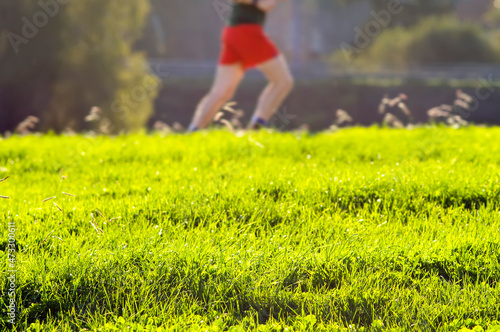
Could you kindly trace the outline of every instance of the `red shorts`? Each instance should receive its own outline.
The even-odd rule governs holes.
[[[245,69],[254,67],[278,56],[279,52],[277,48],[265,33],[262,26],[257,24],[244,24],[232,27],[228,26],[224,28],[222,35],[222,50],[219,63],[223,65],[227,65],[241,63]]]

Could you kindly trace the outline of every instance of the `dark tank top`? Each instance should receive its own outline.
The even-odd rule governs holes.
[[[266,17],[266,13],[258,8],[254,5],[250,4],[241,4],[235,3],[232,10],[228,20],[228,26],[236,26],[244,24],[253,24],[264,25]]]

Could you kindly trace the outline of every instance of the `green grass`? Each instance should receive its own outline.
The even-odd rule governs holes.
[[[0,141],[0,178],[11,177],[0,185],[0,194],[11,198],[0,200],[0,216],[3,221],[0,266],[7,271],[7,222],[15,222],[18,249],[16,269],[17,330],[119,330],[154,331],[158,327],[175,331],[322,331],[457,331],[465,327],[495,331],[500,323],[500,128],[468,128],[457,130],[446,128],[423,128],[412,130],[369,129],[355,128],[329,134],[253,133],[239,137],[226,132],[199,133],[195,135],[95,137],[14,137]],[[9,301],[7,279],[1,284],[3,309]],[[4,311],[2,326],[11,329]],[[101,233],[90,223],[92,214]],[[108,221],[95,213],[98,208]]]

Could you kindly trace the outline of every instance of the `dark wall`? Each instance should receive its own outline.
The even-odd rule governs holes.
[[[443,104],[451,104],[455,101],[457,88],[448,86],[427,86],[423,84],[411,83],[394,86],[375,86],[367,84],[354,84],[350,82],[328,81],[318,82],[298,81],[292,94],[283,105],[287,114],[295,117],[286,125],[285,129],[292,129],[304,124],[308,124],[311,130],[323,130],[332,125],[335,120],[336,109],[343,109],[351,115],[357,124],[366,126],[381,122],[381,117],[378,112],[379,103],[384,96],[395,97],[402,92],[408,96],[407,105],[412,112],[415,122],[420,123],[428,122],[427,110]],[[197,103],[206,92],[210,85],[210,80],[167,80],[156,102],[156,111],[150,123],[160,120],[169,124],[177,122],[188,125]],[[483,101],[479,101],[477,110],[473,111],[466,120],[475,123],[500,125],[500,87],[492,88],[493,93]],[[259,93],[266,83],[262,80],[246,80],[239,89],[234,99],[245,112],[245,120],[250,117]],[[477,94],[474,87],[461,89],[473,97]],[[481,95],[489,91],[482,89]]]

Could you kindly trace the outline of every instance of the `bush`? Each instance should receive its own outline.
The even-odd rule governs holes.
[[[140,36],[149,8],[149,0],[109,0],[105,1],[97,0],[75,1],[45,0],[37,2],[30,0],[5,0],[1,6],[0,11],[9,13],[0,23],[0,61],[2,68],[0,75],[0,131],[10,129],[28,115],[39,116],[43,129],[61,131],[68,128],[75,130],[90,129],[91,125],[84,122],[85,117],[94,105],[102,110],[101,114],[108,124],[107,128],[111,133],[126,130],[137,130],[145,124],[153,110],[153,99],[160,84],[156,78],[149,74],[147,64],[143,55],[133,52],[132,45]],[[33,34],[27,34],[26,25],[32,25]]]
[[[405,67],[417,65],[425,65],[467,62],[471,63],[488,62],[498,62],[500,58],[500,53],[495,41],[480,27],[471,23],[463,23],[452,17],[446,16],[426,18],[410,29],[402,28],[386,29],[373,43],[368,49],[361,51],[358,57],[354,60],[354,64],[370,67],[376,66]]]

